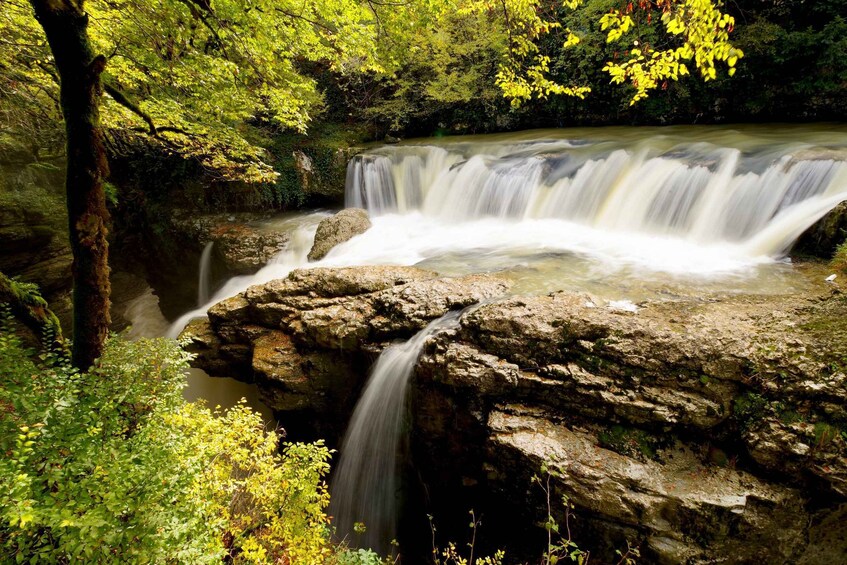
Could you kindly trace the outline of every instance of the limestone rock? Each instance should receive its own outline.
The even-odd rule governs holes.
[[[785,563],[804,542],[804,525],[797,523],[796,517],[804,514],[802,497],[795,489],[770,484],[736,469],[707,467],[686,449],[676,449],[667,454],[669,462],[664,464],[652,461],[639,462],[600,447],[592,437],[542,419],[494,411],[489,419],[492,436],[490,464],[498,476],[494,482],[515,480],[514,463],[525,469],[524,459],[551,466],[557,490],[566,494],[585,519],[622,524],[640,532],[648,547],[641,550],[658,563],[701,563],[719,561],[738,563],[766,562]]]
[[[366,210],[355,208],[347,208],[330,217],[321,221],[316,232],[314,244],[308,255],[309,261],[317,261],[326,256],[332,248],[366,231],[372,226]]]
[[[527,507],[530,478],[544,463],[563,476],[553,482],[556,492],[568,494],[601,563],[629,540],[640,545],[646,563],[828,562],[847,553],[847,542],[827,533],[847,502],[847,444],[841,431],[847,414],[845,358],[847,298],[832,294],[823,282],[820,296],[729,296],[711,301],[677,300],[641,304],[636,314],[601,307],[584,294],[561,292],[546,296],[507,296],[508,285],[496,276],[443,277],[411,266],[296,270],[287,278],[251,288],[211,309],[206,324],[192,323],[187,331],[199,335],[197,364],[211,372],[255,379],[281,418],[339,438],[374,359],[392,339],[406,339],[445,312],[474,305],[462,314],[459,327],[429,338],[414,372],[411,453],[432,500],[454,505],[463,492],[483,492],[468,506],[486,512],[487,522],[515,523],[517,517],[502,509]],[[519,518],[529,525],[544,517],[536,514]]]
[[[795,244],[793,251],[830,259],[834,254],[837,246],[847,240],[847,202],[842,202],[831,211],[802,234]]]
[[[199,215],[180,210],[175,210],[169,223],[173,232],[172,236],[176,241],[196,250],[198,254],[207,243],[213,242],[213,257],[228,274],[252,274],[263,266],[274,256],[286,249],[289,241],[288,234],[256,227],[256,221],[266,219],[263,215],[248,213],[216,214]]]

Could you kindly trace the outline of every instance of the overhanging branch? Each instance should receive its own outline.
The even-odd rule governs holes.
[[[147,124],[149,134],[155,137],[159,132],[155,125],[153,119],[136,104],[129,99],[125,94],[111,83],[104,81],[103,85],[106,93],[116,102],[137,115]]]

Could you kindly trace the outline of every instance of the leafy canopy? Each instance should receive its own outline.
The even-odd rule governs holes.
[[[610,61],[602,68],[609,73],[612,83],[630,83],[635,89],[631,105],[647,97],[650,90],[690,73],[685,61],[693,61],[694,67],[706,81],[717,78],[716,62],[726,63],[730,77],[735,73],[735,65],[744,53],[729,43],[729,34],[734,28],[734,18],[721,12],[711,0],[631,0],[601,17],[599,24],[603,31],[607,30],[606,41],[610,43],[622,41],[631,42],[632,48],[627,51],[628,56],[623,62]],[[540,39],[557,30],[562,34],[561,48],[567,49],[581,43],[580,34],[568,28],[563,29],[556,11],[557,5],[545,0],[472,0],[462,9],[468,11],[502,13],[503,22],[509,31],[509,50],[500,66],[496,80],[505,95],[515,107],[534,97],[545,98],[552,94],[563,94],[582,98],[592,90],[588,86],[564,85],[549,78],[551,57],[540,49]],[[651,35],[658,26],[662,27],[663,44],[658,46],[642,39],[646,35]],[[562,0],[558,5],[571,11],[580,8],[585,0]]]
[[[325,105],[316,76],[326,72],[341,82],[365,75],[385,81],[395,90],[395,106],[387,105],[385,111],[403,114],[397,105],[415,97],[438,104],[457,104],[489,99],[492,82],[515,107],[530,99],[559,94],[583,97],[591,91],[588,85],[566,84],[551,78],[550,37],[564,50],[581,43],[583,32],[562,27],[563,11],[578,9],[583,0],[404,0],[397,2],[355,0],[85,0],[94,50],[106,56],[104,126],[116,137],[135,131],[147,133],[164,149],[197,160],[225,181],[272,182],[277,173],[267,164],[263,149],[251,140],[245,124],[302,132]],[[711,0],[641,0],[620,5],[596,22],[607,34],[607,41],[627,43],[625,60],[607,62],[604,68],[614,83],[628,83],[634,88],[633,103],[646,97],[649,91],[696,70],[706,80],[716,79],[718,63],[727,65],[730,76],[743,53],[728,42],[734,19],[720,12]],[[0,132],[28,130],[34,137],[43,136],[41,125],[59,120],[58,91],[49,48],[26,0],[0,0],[0,121]]]

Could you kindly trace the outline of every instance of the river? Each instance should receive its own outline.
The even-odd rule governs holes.
[[[449,275],[497,271],[514,280],[516,293],[586,290],[605,300],[634,302],[669,294],[697,295],[714,292],[785,292],[806,283],[785,257],[796,237],[847,196],[847,127],[770,125],[738,127],[600,128],[545,130],[497,135],[418,140],[372,149],[355,157],[348,166],[347,205],[367,208],[374,224],[369,231],[333,249],[323,260],[309,264],[306,259],[321,212],[286,217],[276,228],[292,232],[291,246],[254,275],[235,277],[214,292],[208,302],[186,313],[170,327],[168,334],[175,337],[191,318],[204,315],[208,307],[253,285],[286,276],[293,268],[379,264],[418,265]]]

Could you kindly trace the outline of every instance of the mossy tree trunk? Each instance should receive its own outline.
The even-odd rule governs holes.
[[[108,172],[103,134],[99,122],[99,102],[102,90],[100,77],[107,61],[102,55],[94,56],[88,36],[88,17],[83,8],[84,0],[30,0],[37,19],[43,28],[54,57],[61,85],[61,105],[67,134],[67,175],[66,184],[70,241],[73,254],[73,290],[74,318],[72,359],[77,368],[86,369],[101,355],[110,324],[109,301],[110,291],[107,234],[108,213],[103,185]]]

